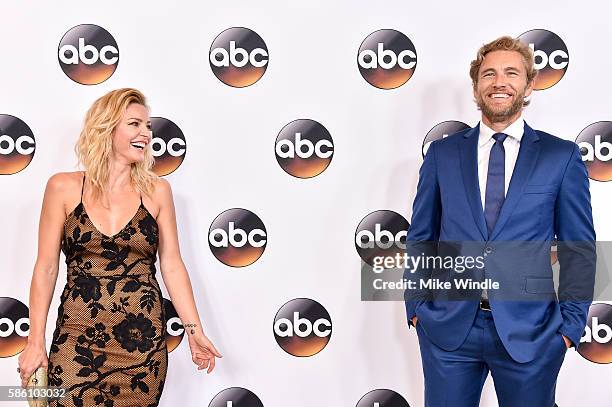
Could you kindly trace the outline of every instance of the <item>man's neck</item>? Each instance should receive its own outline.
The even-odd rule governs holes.
[[[493,121],[486,117],[487,116],[482,115],[481,120],[484,124],[496,132],[501,132],[504,130],[521,117],[521,112],[519,111],[514,115],[508,118],[504,119],[500,121]]]

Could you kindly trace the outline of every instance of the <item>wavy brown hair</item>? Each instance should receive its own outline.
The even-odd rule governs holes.
[[[471,61],[469,74],[472,80],[473,87],[475,90],[478,82],[478,73],[485,56],[490,52],[503,50],[504,51],[513,51],[517,52],[522,56],[527,75],[527,84],[534,80],[538,72],[534,65],[534,54],[531,48],[526,44],[520,41],[519,39],[508,36],[502,36],[482,46],[477,52],[476,59]],[[529,99],[523,102],[523,106],[529,105]]]
[[[96,100],[86,113],[83,129],[75,146],[75,150],[78,160],[78,164],[82,165],[92,186],[92,196],[94,201],[102,197],[106,191],[109,178],[112,153],[113,137],[115,130],[130,104],[135,103],[140,104],[148,108],[145,96],[138,90],[131,88],[122,88],[110,92]],[[150,196],[154,190],[154,182],[158,177],[152,170],[154,159],[150,145],[145,150],[144,161],[131,164],[131,184],[141,193]]]

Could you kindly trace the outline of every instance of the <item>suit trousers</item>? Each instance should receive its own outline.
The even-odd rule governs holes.
[[[561,333],[556,336],[546,351],[528,363],[520,363],[513,360],[504,347],[497,333],[491,312],[479,308],[466,340],[455,351],[446,351],[431,342],[421,324],[417,323],[416,327],[421,355],[425,385],[425,407],[478,407],[484,382],[490,370],[500,407],[553,407],[555,403],[555,390],[557,378],[567,349]]]

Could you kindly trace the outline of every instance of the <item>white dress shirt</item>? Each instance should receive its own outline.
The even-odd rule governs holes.
[[[503,143],[505,154],[505,168],[504,172],[505,178],[505,183],[504,194],[506,195],[518,155],[520,147],[520,143],[524,132],[524,121],[521,115],[520,117],[506,128],[500,132],[508,135]],[[482,207],[484,212],[485,204],[486,189],[490,152],[495,140],[492,136],[498,133],[481,122],[479,128],[478,155],[478,173]],[[488,292],[485,288],[481,295],[481,299],[488,299]]]
[[[518,155],[521,141],[524,131],[524,121],[521,115],[520,117],[501,132],[508,135],[503,144],[505,152],[505,195],[506,195]],[[489,159],[491,149],[495,141],[492,136],[497,132],[487,126],[481,121],[479,127],[478,156],[478,173],[482,207],[484,212]]]

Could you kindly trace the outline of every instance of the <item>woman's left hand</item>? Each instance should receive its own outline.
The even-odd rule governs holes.
[[[192,361],[198,366],[199,371],[208,367],[207,373],[211,373],[215,366],[215,357],[221,358],[222,356],[208,338],[201,331],[193,334],[188,334],[188,339],[192,357]]]

